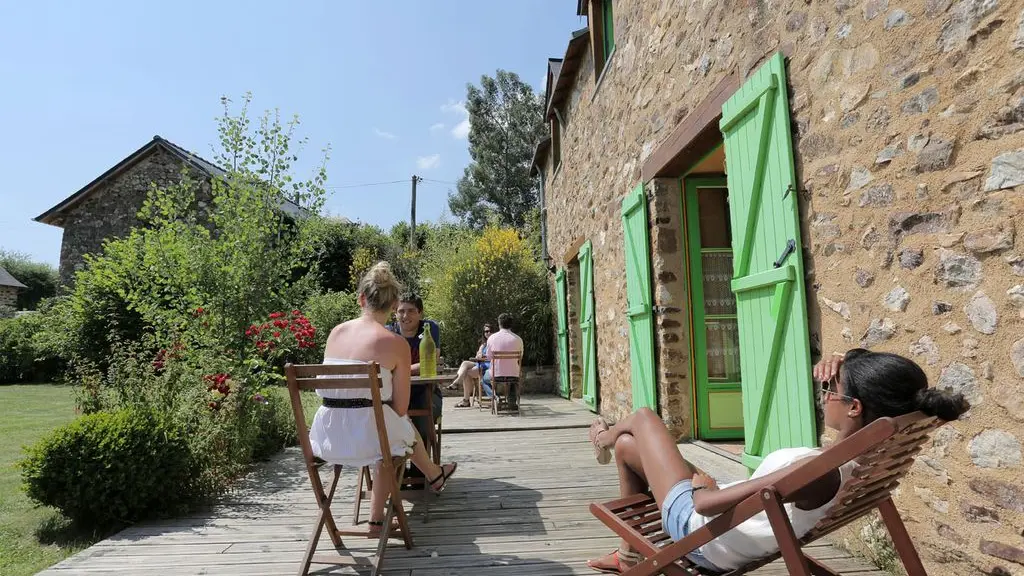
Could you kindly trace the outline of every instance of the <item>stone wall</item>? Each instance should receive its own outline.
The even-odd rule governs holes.
[[[137,215],[145,200],[152,183],[164,187],[180,182],[181,159],[158,147],[155,151],[124,171],[105,182],[83,201],[71,208],[64,223],[59,272],[62,283],[70,286],[73,282],[75,273],[85,266],[84,255],[100,253],[104,240],[126,236],[132,228],[140,224]],[[208,195],[208,187],[203,188]]]
[[[620,199],[640,180],[640,165],[669,133],[731,71],[744,77],[775,50],[788,54],[789,89],[805,236],[812,340],[826,354],[858,346],[901,353],[919,361],[934,385],[963,391],[975,405],[967,419],[944,428],[904,484],[896,500],[931,574],[1024,574],[1024,480],[1021,443],[1024,406],[1024,244],[1024,14],[1020,0],[776,0],[667,3],[653,0],[620,0],[615,9],[616,49],[598,86],[588,50],[571,95],[563,109],[562,166],[555,174],[547,167],[548,248],[556,261],[579,237],[593,240],[601,412],[614,419],[631,410]],[[677,272],[686,249],[680,244],[671,252],[669,202],[659,207],[660,185],[654,182],[651,204],[659,380],[663,414],[677,431],[688,428],[688,335],[684,334],[686,289]],[[871,524],[842,534],[852,548],[881,547]]]
[[[684,229],[680,185],[678,179],[659,179],[651,182],[648,188],[652,267],[653,298],[656,330],[655,352],[660,414],[671,432],[678,437],[688,437],[694,424],[691,412],[692,398],[690,327],[688,304],[690,294],[685,257]]]
[[[0,286],[0,306],[5,306],[12,309],[17,309],[17,301],[18,289],[10,286]]]

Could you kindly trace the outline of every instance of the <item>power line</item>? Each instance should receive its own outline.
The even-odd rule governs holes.
[[[442,184],[449,185],[457,185],[457,183],[455,182],[438,180],[434,179],[426,178],[421,178],[421,180],[426,182]]]
[[[356,188],[374,186],[397,184],[401,183],[403,184],[408,182],[408,180],[394,180],[396,181],[377,182],[336,186],[328,186],[324,189],[341,189]]]

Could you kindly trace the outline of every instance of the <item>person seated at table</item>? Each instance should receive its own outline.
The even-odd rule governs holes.
[[[371,534],[379,533],[382,525],[389,483],[378,480],[382,457],[409,455],[414,464],[427,475],[429,487],[436,492],[441,492],[457,467],[457,462],[438,466],[430,458],[419,435],[406,414],[409,408],[411,359],[407,342],[384,327],[396,306],[400,287],[387,262],[379,262],[365,274],[358,287],[358,299],[362,312],[361,316],[336,326],[328,336],[323,364],[360,364],[374,362],[379,363],[384,422],[392,454],[382,456],[373,407],[366,400],[371,398],[368,390],[323,389],[316,392],[325,399],[351,400],[351,406],[318,408],[308,434],[314,455],[327,462],[357,467],[375,464],[369,525]]]
[[[475,362],[468,360],[462,362],[458,370],[456,377],[448,387],[449,390],[455,389],[461,383],[464,394],[463,399],[454,407],[459,408],[470,407],[472,397],[474,396],[478,380],[483,379],[482,386],[484,397],[489,397],[491,393],[490,382],[490,361]],[[487,340],[492,331],[490,323],[484,323],[483,328],[483,335],[480,340],[480,344],[474,358],[487,358]]]
[[[437,358],[441,355],[440,329],[437,323],[423,318],[423,299],[410,291],[400,296],[396,312],[397,322],[386,325],[388,329],[404,338],[411,353],[411,374],[416,377],[420,372],[420,341],[425,326],[429,328],[436,350]],[[428,405],[428,394],[426,386],[414,386],[410,400],[410,410],[426,409]],[[443,397],[439,386],[432,386],[433,394],[433,416],[435,421],[442,416]],[[430,418],[426,416],[416,416],[411,419],[423,438],[430,436]]]
[[[777,450],[765,456],[749,480],[730,483],[719,487],[714,479],[699,471],[681,456],[674,438],[656,413],[644,407],[610,427],[600,418],[591,426],[590,435],[599,463],[607,464],[613,448],[618,470],[620,493],[623,497],[650,491],[661,509],[664,532],[677,542],[789,473],[800,460],[820,454],[820,449],[796,447]],[[955,421],[970,407],[962,395],[928,386],[927,376],[915,362],[895,354],[855,349],[819,363],[813,370],[814,379],[821,383],[820,398],[826,426],[838,432],[836,442],[848,437],[878,418],[900,416],[917,411],[948,421]],[[761,512],[687,555],[688,560],[709,572],[725,572],[777,552],[779,547],[766,514]],[[835,503],[840,489],[857,463],[852,461],[795,494],[785,509],[798,539],[810,531]],[[616,552],[588,562],[589,567],[604,573],[621,573],[643,559],[624,541]]]
[[[499,331],[489,337],[487,343],[487,357],[491,362],[491,370],[492,386],[496,387],[500,384],[508,386],[509,410],[516,410],[518,401],[517,387],[521,372],[521,355],[524,349],[522,339],[512,331],[514,327],[514,318],[509,314],[503,313],[498,316]],[[517,352],[521,354],[518,361],[514,359],[495,359],[494,354],[498,352]]]

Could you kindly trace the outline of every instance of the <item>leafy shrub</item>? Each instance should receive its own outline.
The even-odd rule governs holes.
[[[297,431],[293,412],[287,390],[283,388],[273,388],[267,390],[262,397],[264,401],[261,409],[257,415],[257,425],[259,433],[254,446],[253,459],[258,460],[263,460],[275,454],[285,447],[292,446],[297,443]]]
[[[65,363],[57,353],[46,346],[46,340],[41,338],[46,320],[42,314],[33,312],[11,319],[0,319],[0,383],[27,382],[46,382],[59,378]]]
[[[0,320],[11,319],[15,317],[17,311],[13,308],[9,306],[5,305],[0,305]]]
[[[465,360],[477,351],[480,326],[486,322],[496,324],[497,316],[503,312],[513,315],[517,323],[516,332],[525,340],[524,364],[542,364],[551,362],[552,346],[552,330],[549,292],[543,268],[534,260],[530,247],[514,229],[491,227],[478,236],[460,232],[450,232],[450,238],[439,247],[440,253],[431,255],[424,267],[423,283],[428,286],[425,302],[427,315],[442,322],[445,357]]]
[[[16,308],[24,310],[35,310],[39,302],[56,294],[59,283],[59,277],[56,269],[50,264],[32,261],[30,255],[0,250],[0,265],[28,288],[19,291]]]
[[[194,470],[187,440],[181,432],[164,418],[149,410],[122,410],[117,412],[101,412],[85,416],[50,433],[27,451],[26,458],[19,464],[28,496],[39,503],[57,508],[73,521],[84,526],[103,528],[178,511],[194,497],[192,479]]]
[[[315,340],[317,345],[317,352],[322,357],[327,338],[334,327],[348,320],[358,317],[361,313],[356,295],[350,292],[332,292],[312,296],[305,302],[304,311],[316,330]]]

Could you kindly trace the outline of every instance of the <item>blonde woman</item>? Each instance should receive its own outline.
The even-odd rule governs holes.
[[[310,429],[310,439],[314,454],[325,461],[356,467],[375,464],[374,473],[376,478],[382,457],[411,455],[412,462],[427,475],[429,487],[436,492],[442,491],[457,467],[456,462],[439,466],[432,462],[418,433],[407,415],[411,388],[411,355],[408,343],[400,336],[388,330],[385,325],[397,307],[401,286],[393,274],[387,262],[379,262],[365,274],[358,287],[358,299],[362,312],[361,316],[336,326],[329,335],[325,350],[324,364],[354,364],[375,362],[380,365],[385,424],[391,448],[391,455],[381,455],[372,408],[364,402],[344,402],[348,400],[370,399],[369,392],[365,390],[317,390],[325,403],[339,407],[320,406]],[[375,481],[371,499],[370,528],[371,534],[381,531],[388,483]]]

